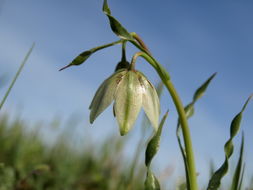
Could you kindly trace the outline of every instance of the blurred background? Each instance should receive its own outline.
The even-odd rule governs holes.
[[[100,51],[93,55],[82,65],[59,72],[58,70],[72,61],[82,51],[117,40],[116,36],[112,33],[106,17],[102,11],[102,1],[85,1],[77,0],[72,2],[65,0],[46,1],[18,0],[0,0],[0,98],[1,100],[26,53],[34,41],[36,45],[25,67],[0,113],[1,127],[4,135],[1,139],[8,154],[1,153],[1,162],[8,160],[7,165],[16,164],[20,171],[20,183],[35,171],[46,170],[52,165],[55,172],[63,165],[61,181],[69,176],[64,188],[85,189],[84,180],[72,186],[73,180],[79,171],[88,174],[87,164],[93,166],[94,178],[90,179],[91,185],[86,189],[104,189],[116,186],[107,183],[108,187],[96,187],[96,180],[106,181],[109,176],[115,176],[115,183],[121,184],[125,174],[134,175],[136,186],[141,188],[145,175],[144,160],[145,144],[152,134],[152,129],[143,126],[143,113],[140,114],[133,130],[126,137],[120,137],[118,127],[110,106],[91,126],[89,122],[89,105],[95,92],[102,81],[112,74],[116,65],[121,58],[121,49],[119,45]],[[253,1],[247,1],[171,1],[124,1],[108,0],[113,15],[130,31],[139,34],[146,43],[154,56],[168,71],[185,105],[190,102],[196,89],[214,72],[219,73],[212,82],[203,98],[196,104],[194,117],[189,120],[197,165],[198,177],[201,186],[206,186],[209,176],[210,162],[217,168],[224,162],[223,146],[229,136],[230,121],[241,109],[244,102],[253,91],[253,22]],[[161,97],[161,105],[162,115],[168,109],[170,110],[161,139],[161,147],[153,162],[154,171],[165,187],[171,187],[183,180],[184,169],[175,134],[177,118],[177,113],[168,93],[164,90]],[[253,140],[253,106],[251,102],[243,116],[242,129],[245,133],[245,159],[246,163],[245,180],[248,184],[253,174]],[[159,79],[155,71],[144,60],[139,59],[136,67],[147,76],[153,84],[157,84]],[[235,156],[231,160],[232,170],[238,154],[241,134],[235,140]],[[137,50],[128,43],[127,48],[128,61]],[[66,167],[73,163],[79,163],[80,169]],[[32,139],[26,137],[25,146],[18,139],[26,135]],[[26,157],[19,156],[22,148]],[[136,166],[133,174],[131,174],[131,166]],[[25,161],[19,160],[26,160],[31,167],[26,167]],[[28,145],[37,145],[34,149]],[[60,157],[63,162],[57,162]],[[19,147],[14,154],[15,147]],[[117,168],[113,172],[111,168]]]

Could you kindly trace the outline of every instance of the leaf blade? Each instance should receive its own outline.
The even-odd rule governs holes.
[[[125,29],[119,21],[111,15],[111,11],[108,5],[107,0],[104,0],[103,7],[103,12],[105,13],[109,20],[112,31],[118,36],[122,39],[128,40],[130,41],[134,41],[134,39],[131,34],[126,30],[128,29]]]
[[[94,53],[102,49],[118,44],[124,42],[121,40],[120,40],[110,43],[95,47],[85,51],[81,53],[76,57],[72,60],[72,62],[60,69],[58,70],[61,71],[68,68],[69,67],[74,66],[78,66],[82,64]]]
[[[159,149],[160,143],[160,139],[163,127],[166,119],[168,115],[168,110],[163,117],[159,125],[159,127],[157,131],[153,137],[152,137],[147,146],[145,154],[145,164],[147,168],[147,175],[145,181],[145,190],[160,190],[160,185],[158,180],[155,176],[150,169],[150,165],[153,158],[158,151]]]
[[[242,134],[241,144],[239,158],[237,162],[237,164],[233,177],[231,186],[230,190],[239,190],[241,185],[240,184],[242,183],[243,175],[243,161],[244,145],[244,134]]]
[[[231,156],[233,153],[233,143],[232,141],[233,139],[237,134],[240,128],[241,118],[242,120],[242,115],[249,101],[252,97],[252,94],[247,100],[244,105],[242,109],[234,118],[231,123],[230,128],[230,137],[226,143],[225,144],[224,148],[225,156],[225,160],[222,165],[214,174],[211,178],[209,182],[207,190],[217,190],[219,187],[221,183],[222,178],[225,176],[228,170],[229,165],[228,161]]]

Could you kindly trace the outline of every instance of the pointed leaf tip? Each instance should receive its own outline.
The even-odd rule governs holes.
[[[123,39],[130,40],[134,40],[134,39],[130,33],[126,30],[118,20],[111,15],[111,11],[108,5],[107,0],[104,0],[103,7],[103,9],[102,9],[104,13],[105,13],[108,18],[109,19],[111,28],[114,33],[118,36]]]
[[[65,69],[66,69],[72,65],[70,64],[65,66],[62,68],[58,70],[61,71]]]
[[[241,112],[243,112],[246,108],[249,102],[253,96],[253,94],[251,94],[246,101],[243,107]]]
[[[107,0],[104,0],[103,7],[103,9],[102,9],[105,14],[111,15],[111,12],[107,2]]]
[[[163,127],[166,119],[167,119],[168,113],[169,112],[166,112],[163,117],[159,125],[159,127],[154,136],[152,137],[147,146],[145,154],[145,163],[147,167],[149,167],[152,160],[155,155],[158,151],[160,144],[160,139],[162,132]]]
[[[210,76],[196,91],[194,94],[193,98],[193,102],[195,102],[202,97],[210,83],[216,75],[217,74],[216,72]]]

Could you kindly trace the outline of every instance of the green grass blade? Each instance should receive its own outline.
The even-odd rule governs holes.
[[[7,91],[0,104],[0,110],[1,110],[8,96],[14,85],[22,70],[25,65],[26,64],[29,57],[35,45],[35,44],[34,42],[26,55],[19,68],[12,81]]]
[[[243,161],[244,145],[244,134],[242,134],[242,138],[241,142],[240,153],[236,168],[234,173],[231,186],[230,190],[239,190],[239,187],[242,182],[243,174],[242,175],[243,169]]]
[[[209,182],[207,190],[217,190],[220,186],[222,178],[225,176],[229,168],[229,159],[233,153],[234,146],[232,141],[233,139],[237,134],[240,128],[240,125],[243,113],[249,101],[252,97],[252,94],[247,100],[242,109],[234,118],[232,121],[230,128],[230,137],[226,143],[225,142],[224,148],[225,156],[225,160],[221,167],[217,170],[211,178]]]
[[[159,190],[160,188],[159,182],[158,181],[155,176],[150,169],[150,165],[153,158],[155,156],[159,149],[160,143],[160,139],[164,123],[168,115],[168,112],[166,112],[161,121],[158,129],[156,133],[148,143],[145,155],[145,162],[147,169],[147,176],[145,182],[145,190]]]

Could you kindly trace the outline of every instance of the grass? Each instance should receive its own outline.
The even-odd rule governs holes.
[[[70,137],[62,133],[57,139],[55,144],[48,146],[40,136],[40,132],[37,130],[38,126],[34,126],[35,131],[27,131],[25,122],[17,118],[16,120],[11,121],[6,113],[0,117],[0,142],[1,146],[0,157],[0,190],[8,190],[12,189],[21,190],[69,190],[73,189],[78,190],[123,189],[127,189],[128,185],[126,183],[129,172],[126,162],[123,158],[122,143],[120,139],[113,137],[107,138],[101,145],[90,145],[89,147],[84,144],[79,148],[72,146],[70,142],[74,140],[74,137]],[[142,175],[135,175],[135,179],[131,182],[135,189],[142,189],[144,179]]]

